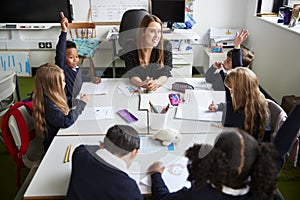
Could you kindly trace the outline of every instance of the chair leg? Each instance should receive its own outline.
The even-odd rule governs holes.
[[[92,57],[87,58],[89,59],[89,62],[91,74],[91,78],[96,76],[95,69],[95,68]]]
[[[281,193],[278,188],[275,190],[275,193],[274,200],[285,200],[285,199]]]

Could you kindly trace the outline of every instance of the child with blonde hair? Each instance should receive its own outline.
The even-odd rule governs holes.
[[[237,127],[243,129],[252,135],[257,139],[262,140],[270,140],[264,137],[266,132],[270,130],[269,124],[269,113],[268,104],[263,94],[260,92],[258,79],[255,73],[251,70],[247,68],[243,67],[238,67],[231,70],[227,75],[224,81],[225,86],[229,89],[231,97],[226,103],[225,107],[212,103],[209,107],[209,111],[224,110],[223,118],[224,116],[224,126],[233,127]]]
[[[33,94],[33,114],[35,126],[36,133],[41,135],[44,139],[43,145],[46,152],[53,139],[61,127],[62,128],[66,128],[72,125],[84,109],[89,98],[87,94],[82,94],[76,108],[70,110],[67,103],[67,100],[64,88],[66,84],[63,70],[56,65],[47,63],[39,67],[36,73],[35,80],[35,90]]]

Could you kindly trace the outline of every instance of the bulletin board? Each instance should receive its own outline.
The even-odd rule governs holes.
[[[120,23],[122,17],[124,12],[127,10],[132,9],[144,9],[148,11],[149,9],[149,0],[90,0],[92,22],[95,22],[97,25],[97,22],[102,23],[112,23],[110,24]]]
[[[31,58],[30,51],[0,51],[0,74],[2,70],[3,71],[14,71],[16,72],[18,76],[25,77],[30,77],[32,76],[31,69]]]

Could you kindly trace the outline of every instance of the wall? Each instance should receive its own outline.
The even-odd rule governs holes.
[[[202,38],[210,27],[245,27],[251,32],[247,42],[248,46],[253,49],[255,53],[254,70],[259,77],[260,83],[262,86],[276,101],[281,102],[281,96],[288,94],[293,94],[300,95],[299,81],[298,77],[300,73],[300,55],[299,57],[300,47],[299,43],[300,35],[293,33],[263,21],[254,16],[256,8],[256,1],[250,0],[195,0],[193,5],[194,11],[194,17],[197,23],[193,28]],[[17,33],[15,32],[0,31],[0,49],[3,49],[3,41],[12,39],[17,41],[17,45],[21,43],[26,46],[26,41],[31,40],[49,40],[57,41],[58,36],[60,31],[59,26],[50,30],[33,32],[25,31]],[[110,42],[103,42],[100,49],[96,52],[95,59],[96,66],[109,66],[111,62]],[[75,22],[87,21],[88,15],[88,10],[89,6],[85,0],[72,0]],[[54,50],[44,51],[32,50],[32,65],[35,67],[45,62],[54,62]],[[194,66],[200,66],[205,64],[204,60],[207,59],[204,53],[201,49],[199,45],[193,47],[194,53]],[[99,26],[97,29],[97,37],[101,39],[105,39],[107,32],[113,26]]]
[[[248,0],[246,18],[246,26],[250,33],[250,37],[248,39],[248,46],[255,51],[255,59],[253,65],[254,72],[258,75],[261,86],[280,104],[282,96],[291,94],[300,95],[300,82],[299,78],[300,70],[300,47],[299,43],[300,39],[300,34],[289,31],[264,21],[254,16],[256,7],[256,1]]]
[[[202,36],[204,36],[207,31],[210,27],[243,27],[245,20],[244,10],[246,9],[244,1],[236,0],[194,0],[194,17],[197,23],[193,28],[196,32]],[[45,62],[53,62],[55,54],[54,50],[60,30],[59,26],[48,30],[36,31],[0,31],[0,49],[20,49],[24,48],[32,50],[32,66],[36,67]],[[103,67],[111,65],[111,61],[112,55],[110,50],[111,44],[105,40],[101,45],[95,56],[95,65]],[[88,12],[89,6],[88,1],[76,0],[70,0],[73,5],[74,17],[74,22],[83,22],[88,20]],[[200,66],[204,64],[203,61],[205,59],[204,54],[198,46],[194,47],[195,54],[200,56],[194,56],[194,65]],[[104,40],[108,31],[113,26],[98,26],[97,31],[97,38]],[[48,41],[52,42],[53,50],[41,51],[38,48],[38,42],[40,41],[44,42]],[[4,45],[6,44],[8,40],[9,45]]]

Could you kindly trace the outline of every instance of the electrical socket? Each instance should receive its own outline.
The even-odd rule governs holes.
[[[43,42],[39,42],[38,45],[39,48],[46,48],[46,44]]]
[[[46,42],[45,45],[46,48],[52,48],[52,43],[50,42]]]

